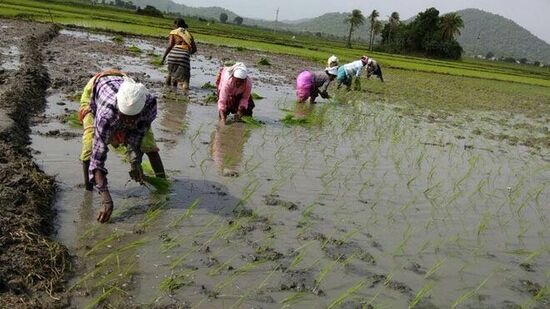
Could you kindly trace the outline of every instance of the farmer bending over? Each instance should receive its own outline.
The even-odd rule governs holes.
[[[313,104],[318,95],[325,99],[331,98],[330,97],[327,91],[330,84],[336,77],[338,68],[334,66],[330,68],[326,68],[324,71],[312,72],[308,71],[304,71],[299,74],[297,78],[296,85],[296,90],[297,100],[300,104],[304,102],[309,98],[311,103]]]
[[[163,165],[151,129],[151,125],[157,114],[157,99],[149,93],[143,84],[137,83],[119,71],[111,70],[95,75],[87,84],[83,91],[79,115],[83,125],[82,151],[80,158],[83,163],[83,169],[86,189],[91,191],[95,185],[101,197],[101,207],[97,220],[102,223],[108,221],[113,210],[113,203],[108,189],[107,172],[105,166],[108,150],[108,144],[118,147],[120,145],[127,145],[131,167],[130,174],[131,178],[139,183],[143,183],[144,178],[141,164],[143,153],[147,154],[153,169],[157,177],[165,177]]]
[[[339,60],[337,56],[333,55],[329,57],[327,61],[327,68],[338,67],[339,65]]]
[[[225,125],[228,115],[231,113],[236,115],[236,120],[239,120],[243,116],[251,116],[255,105],[251,96],[252,81],[248,74],[246,66],[242,63],[238,62],[230,67],[223,67],[218,74],[216,79],[216,83],[218,98],[218,110],[219,120]]]
[[[355,76],[355,90],[360,90],[361,86],[360,77],[364,66],[367,65],[369,58],[366,56],[362,56],[360,60],[355,61],[341,66],[338,69],[337,77],[338,85],[338,90],[343,83],[349,91],[351,89],[352,81]]]
[[[376,62],[376,60],[369,58],[367,62],[367,78],[369,78],[373,75],[376,75],[382,81],[380,82],[384,82],[380,65]]]

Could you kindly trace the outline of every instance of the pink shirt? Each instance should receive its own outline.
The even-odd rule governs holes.
[[[247,77],[246,81],[239,87],[236,86],[236,78],[235,78],[227,72],[228,68],[224,68],[221,74],[220,82],[218,88],[218,110],[222,111],[226,111],[237,106],[247,109],[250,96],[251,96],[252,82],[250,77]],[[237,101],[239,97],[241,98]]]

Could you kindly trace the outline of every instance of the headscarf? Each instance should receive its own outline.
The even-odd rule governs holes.
[[[237,78],[244,79],[246,79],[248,75],[248,71],[246,66],[245,64],[241,62],[237,62],[227,70],[228,74]]]

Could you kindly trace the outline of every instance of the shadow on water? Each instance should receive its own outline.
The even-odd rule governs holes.
[[[235,208],[239,203],[239,199],[227,193],[227,188],[222,184],[205,180],[181,180],[175,179],[172,184],[168,199],[161,205],[165,209],[172,209],[177,212],[183,211],[187,209],[192,205],[194,201],[199,201],[197,210],[203,209],[211,213],[222,216],[227,217],[232,215]],[[158,207],[158,200],[164,201],[163,196],[152,192],[150,198],[137,201],[127,208],[118,213],[112,218],[111,223],[125,222],[127,221],[134,222],[136,217],[147,213],[153,207]]]

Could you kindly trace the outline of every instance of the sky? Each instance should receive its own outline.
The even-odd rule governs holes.
[[[195,7],[220,6],[230,10],[241,16],[274,20],[277,8],[279,8],[279,20],[292,20],[315,17],[328,12],[348,12],[354,9],[360,9],[366,15],[374,9],[379,10],[381,18],[387,19],[391,12],[396,11],[400,13],[401,19],[405,20],[428,8],[433,7],[437,8],[441,14],[467,8],[476,8],[503,16],[514,21],[545,41],[550,43],[550,0],[525,0],[521,1],[513,0],[272,0],[268,1],[260,0],[173,0],[176,2]]]

